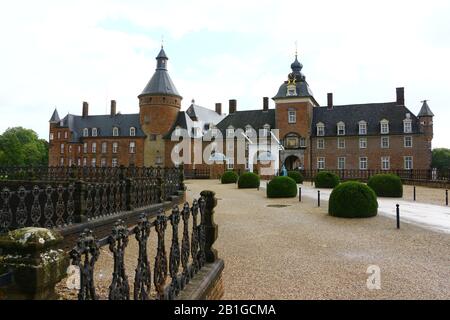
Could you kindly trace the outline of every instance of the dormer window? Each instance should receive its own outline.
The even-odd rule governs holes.
[[[98,133],[98,132],[97,128],[92,128],[92,135],[93,137],[97,137]]]
[[[89,129],[88,128],[84,128],[83,131],[83,137],[88,137],[89,135]]]
[[[325,134],[325,128],[324,124],[319,122],[316,126],[317,128],[317,136],[324,136]]]
[[[339,122],[337,125],[337,134],[340,135],[345,135],[345,124],[343,122]]]
[[[270,126],[269,124],[265,124],[263,128],[263,136],[266,137],[270,135]]]
[[[134,127],[130,127],[130,136],[134,136],[132,137],[136,136],[136,128]]]
[[[245,133],[248,137],[252,137],[254,132],[252,127],[249,125],[248,124],[245,128]]]
[[[119,128],[115,127],[113,127],[113,136],[115,137],[119,136]]]
[[[380,121],[380,130],[381,134],[388,134],[389,132],[389,121],[385,119],[384,119]]]
[[[287,91],[286,95],[289,96],[295,96],[297,95],[296,86],[293,84],[287,86]]]
[[[366,135],[367,133],[367,122],[365,121],[360,121],[359,124],[359,135]]]
[[[234,136],[234,128],[231,126],[227,128],[226,133],[228,138],[230,138]]]
[[[411,133],[412,131],[412,123],[411,119],[408,118],[403,121],[404,129],[404,133]]]

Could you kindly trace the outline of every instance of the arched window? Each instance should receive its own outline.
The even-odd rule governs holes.
[[[226,134],[228,138],[230,138],[234,136],[234,128],[233,126],[229,126],[226,131]]]
[[[359,123],[359,135],[366,135],[367,133],[367,122],[363,120],[362,119]]]
[[[98,131],[97,128],[92,128],[92,136],[95,137],[98,135]]]
[[[389,121],[385,119],[384,119],[380,121],[380,130],[381,134],[388,134],[389,132]]]
[[[408,112],[406,115],[406,119],[403,120],[404,133],[411,133],[412,131],[412,121]]]
[[[89,132],[88,128],[84,128],[83,131],[83,137],[88,137],[89,136]]]
[[[113,127],[113,136],[119,136],[119,128],[115,127]]]
[[[317,128],[317,136],[324,136],[325,134],[325,125],[323,123],[319,122],[319,124],[318,122],[316,126]]]
[[[134,127],[130,127],[130,136],[135,136],[136,134],[136,128]]]
[[[345,135],[345,123],[341,121],[337,123],[337,134],[340,135]]]

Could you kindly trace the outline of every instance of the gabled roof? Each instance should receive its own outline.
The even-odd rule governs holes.
[[[268,111],[264,111],[259,109],[260,110],[255,110],[237,111],[225,117],[216,127],[223,133],[221,134],[226,134],[226,129],[231,126],[235,129],[241,129],[245,130],[245,126],[249,125],[256,130],[263,129],[265,124],[269,124],[271,129],[275,128],[275,109],[269,109]]]
[[[434,115],[427,103],[427,100],[424,100],[420,111],[418,115],[418,117],[426,116],[430,116],[433,117]]]
[[[325,136],[337,136],[337,123],[341,121],[345,123],[345,135],[359,135],[359,121],[364,120],[367,124],[367,135],[376,135],[380,134],[380,121],[384,119],[389,120],[389,134],[403,134],[403,122],[407,117],[408,112],[412,123],[412,133],[419,133],[420,131],[418,118],[406,107],[397,105],[394,101],[391,103],[383,103],[361,104],[335,106],[331,109],[324,107],[317,107],[313,108],[313,118],[311,131],[313,136],[317,136],[316,124],[322,122],[325,126]]]
[[[220,115],[216,112],[213,110],[197,105],[193,102],[190,107],[186,110],[186,113],[191,119],[204,122],[205,123],[212,123],[216,124],[220,122],[225,116],[226,115]]]
[[[56,108],[55,109],[49,121],[51,123],[58,123],[60,122],[60,118]]]

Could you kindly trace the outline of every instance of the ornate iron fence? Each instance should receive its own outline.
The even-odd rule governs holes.
[[[78,300],[94,300],[99,298],[97,294],[94,280],[95,265],[100,256],[100,250],[102,246],[108,245],[113,258],[113,270],[108,299],[113,300],[128,300],[132,297],[136,300],[163,299],[174,299],[203,267],[206,261],[205,249],[206,239],[205,199],[203,197],[198,200],[194,200],[191,207],[187,202],[181,211],[178,206],[174,206],[169,217],[161,210],[156,218],[150,219],[147,214],[143,214],[135,227],[128,229],[122,221],[117,221],[110,235],[98,241],[91,230],[85,230],[80,236],[76,246],[70,251],[71,263],[80,269],[80,287],[78,293]],[[134,236],[138,244],[138,257],[133,284],[134,289],[131,294],[129,277],[126,271],[125,259],[129,238]],[[157,236],[157,244],[156,253],[152,270],[148,254],[148,245],[150,234],[153,229]],[[166,234],[169,222],[172,230],[169,255],[167,257],[166,246]],[[179,229],[182,229],[181,244],[179,234]],[[166,282],[170,276],[170,283]]]

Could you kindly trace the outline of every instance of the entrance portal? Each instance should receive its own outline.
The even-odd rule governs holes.
[[[288,157],[287,157],[284,163],[285,167],[288,171],[290,170],[294,170],[298,169],[303,166],[302,165],[301,161],[297,156],[292,155]]]

